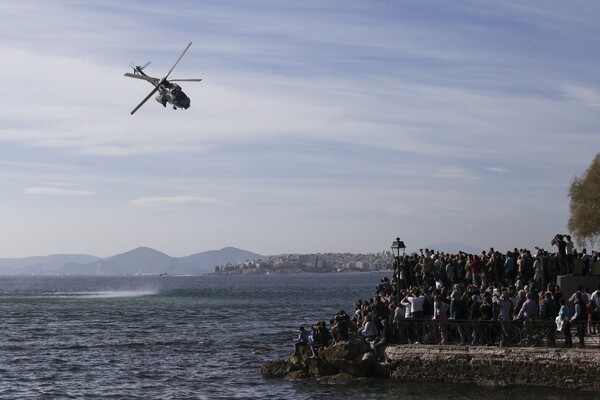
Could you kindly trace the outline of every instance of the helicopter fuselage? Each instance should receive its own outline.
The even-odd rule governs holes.
[[[161,103],[165,108],[167,103],[171,104],[174,109],[180,108],[183,109],[189,109],[191,102],[188,96],[183,92],[178,84],[170,82],[167,80],[163,80],[161,84],[157,78],[157,83],[149,81],[153,86],[158,87],[158,94],[155,98],[157,102]],[[150,77],[143,72],[141,67],[136,66],[134,70],[136,74],[148,77]]]

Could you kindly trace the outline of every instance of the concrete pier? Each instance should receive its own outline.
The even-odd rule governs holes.
[[[600,391],[600,352],[597,348],[591,349],[572,349],[513,347],[504,348],[479,346],[475,347],[461,346],[403,345],[405,346],[389,346],[385,351],[390,377],[403,380],[418,381],[432,381],[462,383],[474,383],[480,385],[502,386],[521,385],[579,389],[589,391]]]

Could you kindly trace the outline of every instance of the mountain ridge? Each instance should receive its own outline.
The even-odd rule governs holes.
[[[139,247],[128,251],[104,258],[83,254],[57,254],[45,256],[36,256],[21,258],[10,258],[0,259],[0,275],[136,275],[141,274],[156,275],[167,274],[200,275],[213,272],[215,266],[229,262],[233,263],[253,259],[261,259],[266,257],[256,253],[232,247],[226,247],[220,250],[213,250],[197,253],[183,257],[173,257],[149,247]]]

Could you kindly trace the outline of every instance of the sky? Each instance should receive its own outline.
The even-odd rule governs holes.
[[[565,233],[569,212],[568,188],[573,178],[583,174],[600,148],[600,3],[591,1],[369,0],[296,1],[256,0],[173,1],[92,1],[0,1],[0,189],[0,258],[55,254],[87,254],[106,257],[146,245],[175,257],[231,246],[263,254],[335,252],[368,253],[388,250],[398,235],[411,251],[448,241],[483,249],[547,248],[555,233]],[[123,77],[133,63],[152,62],[144,72],[162,78],[189,42],[194,43],[169,78],[203,78],[202,83],[180,83],[192,102],[188,111],[164,108],[151,98],[133,117],[130,112],[153,88],[146,82]]]

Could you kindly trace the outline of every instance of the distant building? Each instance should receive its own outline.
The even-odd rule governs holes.
[[[316,268],[317,266],[318,257],[313,254],[309,254],[311,255],[300,255],[299,258],[298,263],[300,266]]]

